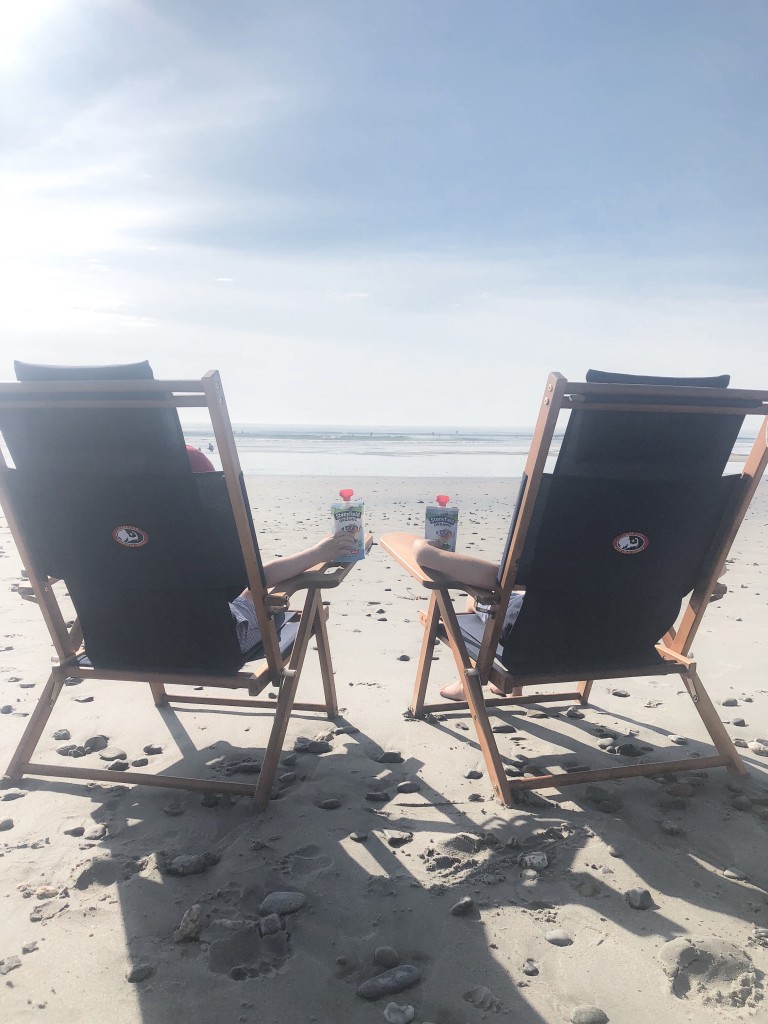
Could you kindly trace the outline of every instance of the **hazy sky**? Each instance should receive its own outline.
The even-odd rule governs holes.
[[[157,376],[199,376],[209,367],[221,370],[233,418],[248,422],[522,426],[532,422],[548,370],[579,379],[588,367],[651,373],[731,373],[735,386],[768,388],[768,215],[768,5],[762,0],[146,0],[5,0],[0,9],[0,378],[11,378],[13,357],[45,362],[95,363],[150,358]]]

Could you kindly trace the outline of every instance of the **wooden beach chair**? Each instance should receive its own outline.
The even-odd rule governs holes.
[[[768,413],[768,391],[726,390],[729,378],[687,379],[629,377],[589,371],[586,382],[572,383],[556,372],[549,375],[495,588],[485,592],[420,568],[413,558],[411,534],[384,534],[379,544],[431,593],[410,711],[420,717],[431,711],[457,710],[457,703],[426,703],[426,691],[435,641],[448,643],[455,661],[496,797],[507,806],[519,791],[723,766],[740,775],[746,770],[699,677],[689,651],[729,551],[768,461],[768,418],[764,419],[741,472],[724,473],[745,418]],[[550,701],[587,703],[594,680],[669,675],[681,678],[718,752],[714,756],[630,763],[622,756],[617,767],[508,779],[488,717],[487,706],[537,704]],[[453,590],[466,591],[495,610],[484,625],[476,614],[457,614],[450,598]],[[522,609],[503,647],[498,644],[512,588],[525,590]],[[544,472],[560,414],[568,420],[553,469]],[[506,696],[484,701],[482,687],[490,682]],[[523,696],[509,696],[513,688],[522,688]]]
[[[91,368],[39,367],[16,363],[18,382],[0,384],[0,430],[14,465],[0,464],[0,498],[30,583],[59,657],[8,767],[6,777],[15,780],[28,775],[116,782],[116,772],[87,767],[83,758],[50,765],[33,760],[34,751],[68,676],[103,681],[105,690],[115,680],[147,681],[157,706],[176,703],[271,710],[274,720],[257,785],[197,779],[130,770],[120,773],[121,782],[252,795],[262,808],[268,801],[292,709],[320,711],[332,719],[338,712],[322,591],[340,586],[352,565],[322,564],[268,591],[219,374],[211,370],[200,380],[155,380],[148,362],[124,366]],[[224,472],[192,473],[177,408],[207,408]],[[242,655],[227,602],[250,587],[262,638],[259,647]],[[301,703],[294,700],[310,638],[317,644],[324,694],[323,703]],[[178,691],[178,687],[203,687],[224,694],[238,687],[256,695],[269,684],[278,690],[277,701]],[[68,627],[52,586],[61,578],[78,616]],[[304,592],[300,610],[289,609],[291,596]]]

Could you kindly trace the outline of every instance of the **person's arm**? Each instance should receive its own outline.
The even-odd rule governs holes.
[[[413,551],[416,562],[423,568],[433,570],[462,583],[483,589],[490,590],[497,586],[498,565],[476,557],[440,549],[422,538],[414,540]]]
[[[327,562],[333,562],[353,554],[357,549],[356,543],[349,533],[341,533],[336,535],[328,536],[312,547],[285,557],[274,559],[264,564],[264,571],[267,587],[273,587],[284,581],[300,574],[313,566]]]

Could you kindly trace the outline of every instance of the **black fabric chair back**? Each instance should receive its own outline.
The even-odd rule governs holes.
[[[718,539],[724,515],[737,496],[741,477],[722,475],[744,419],[742,415],[673,412],[652,413],[591,410],[587,407],[572,411],[553,472],[543,477],[515,582],[526,587],[526,598],[501,660],[510,671],[516,673],[617,668],[651,664],[659,658],[654,647],[677,619],[683,598],[693,589],[704,562]],[[727,386],[728,378],[686,379],[616,377],[591,371],[586,380],[607,383],[643,383],[720,388]]]
[[[176,409],[53,409],[6,410],[1,422],[16,467],[7,474],[13,501],[23,527],[38,573],[64,579],[82,625],[87,657],[95,667],[132,670],[235,672],[244,664],[227,602],[247,586],[247,577],[223,473],[192,474]],[[128,367],[88,369],[20,367],[24,379],[152,379],[148,362]]]
[[[159,474],[184,473],[188,471],[183,435],[176,409],[134,409],[32,408],[5,410],[0,421],[0,427],[16,468],[34,468],[41,472],[54,472],[71,468],[112,475],[122,475],[137,472],[154,472]],[[152,380],[153,373],[149,362],[103,367],[64,367],[35,365],[16,361],[13,366],[20,382],[46,382]],[[162,393],[150,394],[122,393],[127,398],[163,397]],[[87,397],[87,393],[72,392],[68,398]],[[109,399],[117,397],[113,392],[104,396]]]

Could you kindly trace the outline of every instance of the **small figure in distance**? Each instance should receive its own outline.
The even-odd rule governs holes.
[[[413,544],[413,554],[418,565],[425,569],[437,572],[470,586],[490,590],[497,586],[498,566],[483,559],[438,548],[435,542],[417,538]],[[512,591],[506,611],[499,642],[503,645],[508,639],[522,606],[524,595],[521,591]],[[459,680],[440,689],[441,696],[448,700],[463,701],[465,697],[463,683]],[[475,613],[484,623],[489,618],[489,608],[477,603],[472,597],[468,597],[466,611]],[[522,688],[514,688],[509,696],[518,696],[522,694]],[[491,685],[492,692],[505,697],[495,686]]]

